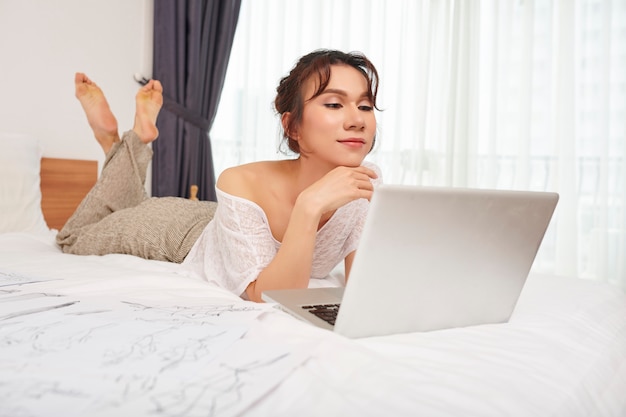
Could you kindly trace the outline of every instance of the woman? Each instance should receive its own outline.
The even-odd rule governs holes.
[[[324,278],[343,259],[348,276],[371,196],[378,178],[377,167],[362,162],[374,145],[376,126],[375,114],[378,74],[373,64],[364,55],[328,50],[318,50],[302,57],[287,76],[280,81],[275,102],[288,146],[298,156],[294,159],[250,163],[225,170],[217,180],[218,205],[214,215],[215,204],[194,202],[178,198],[146,198],[143,188],[146,167],[151,157],[150,147],[145,146],[157,137],[155,122],[161,102],[161,85],[154,80],[141,89],[137,96],[137,114],[134,127],[121,141],[117,135],[117,126],[100,90],[83,75],[77,75],[77,94],[97,138],[107,155],[101,178],[63,230],[59,233],[58,242],[67,253],[129,253],[148,258],[183,262],[183,266],[244,298],[260,302],[262,292],[271,288],[307,288],[310,278]],[[132,180],[127,179],[123,172],[132,172]],[[90,93],[86,95],[80,91],[86,86]]]

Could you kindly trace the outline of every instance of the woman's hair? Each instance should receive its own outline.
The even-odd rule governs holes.
[[[363,75],[367,82],[368,88],[367,96],[375,109],[378,89],[378,73],[372,62],[360,52],[351,52],[347,53],[336,50],[321,49],[302,56],[287,76],[282,78],[277,88],[277,93],[274,103],[276,111],[281,116],[288,112],[290,113],[287,124],[283,129],[283,138],[292,152],[299,154],[300,150],[298,142],[291,137],[292,133],[296,131],[302,120],[304,106],[305,102],[304,93],[305,82],[312,76],[318,76],[317,91],[308,99],[312,99],[323,93],[330,81],[332,65],[347,65],[356,69]]]

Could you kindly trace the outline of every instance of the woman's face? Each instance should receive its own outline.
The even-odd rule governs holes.
[[[359,166],[372,147],[376,130],[376,122],[373,105],[368,98],[368,87],[366,78],[356,69],[347,65],[332,65],[331,70],[331,76],[327,87],[320,95],[310,100],[317,89],[317,77],[311,77],[304,86],[304,95],[306,99],[303,112],[302,120],[296,135],[302,156],[309,158],[316,158],[322,161],[335,166]]]

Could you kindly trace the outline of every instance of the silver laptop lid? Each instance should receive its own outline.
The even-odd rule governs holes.
[[[557,193],[381,185],[375,190],[334,331],[344,335],[354,337],[430,330],[507,321],[512,313],[558,200]]]

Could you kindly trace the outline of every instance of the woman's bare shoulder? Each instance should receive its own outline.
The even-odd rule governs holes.
[[[226,193],[251,200],[255,200],[255,196],[264,189],[266,184],[271,183],[273,179],[280,175],[284,161],[260,161],[240,165],[229,168],[223,171],[220,175],[217,181],[217,188]]]

